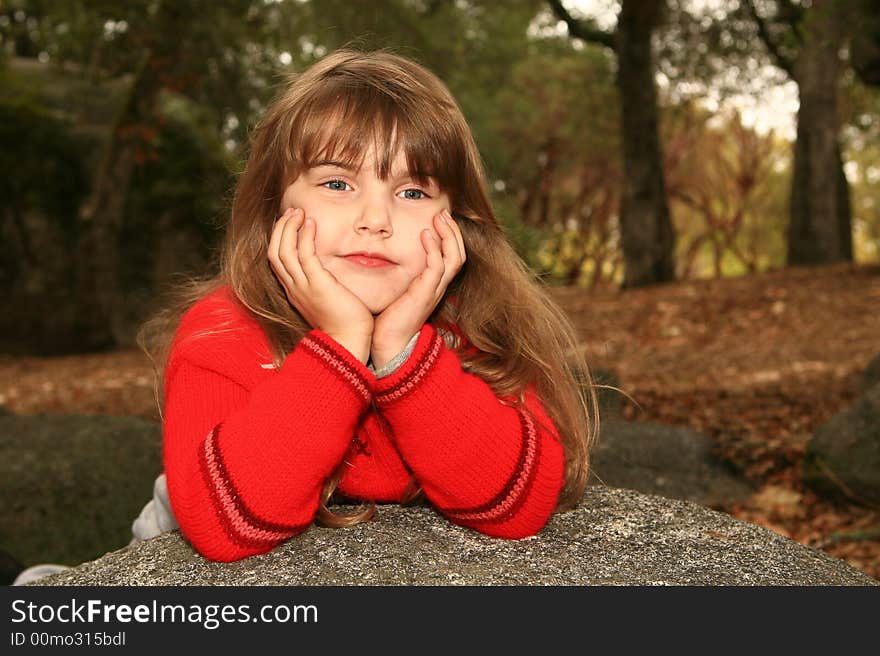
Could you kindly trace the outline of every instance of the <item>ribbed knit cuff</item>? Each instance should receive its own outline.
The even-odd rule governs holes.
[[[370,404],[372,399],[372,389],[376,382],[376,377],[372,371],[349,351],[330,336],[320,330],[312,329],[300,340],[299,347],[317,360],[349,385],[363,401],[365,406]]]
[[[404,398],[414,390],[435,365],[445,345],[437,330],[430,324],[426,323],[419,332],[417,340],[410,356],[398,369],[391,374],[377,380],[374,387],[376,404],[382,407],[394,403]]]
[[[420,333],[416,333],[409,341],[402,351],[395,356],[384,365],[378,369],[369,365],[368,366],[374,373],[377,378],[383,378],[393,373],[402,366],[405,361],[409,358],[414,348]]]

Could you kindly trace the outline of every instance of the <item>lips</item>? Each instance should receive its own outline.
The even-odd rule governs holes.
[[[347,254],[343,256],[345,260],[359,265],[371,268],[378,268],[390,266],[397,264],[380,254],[362,251]]]

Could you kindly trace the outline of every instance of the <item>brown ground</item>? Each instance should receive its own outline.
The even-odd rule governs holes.
[[[794,269],[738,279],[687,282],[629,291],[588,293],[573,288],[553,291],[580,329],[593,367],[614,370],[623,389],[635,399],[623,409],[628,418],[688,425],[713,437],[720,453],[757,485],[758,491],[745,503],[728,509],[734,516],[769,527],[799,542],[820,548],[880,580],[880,510],[851,505],[835,505],[816,496],[801,484],[799,466],[807,440],[819,425],[852,402],[862,389],[862,372],[871,358],[880,352],[880,266],[840,266],[811,269]],[[146,358],[137,350],[105,354],[51,358],[0,356],[0,404],[21,415],[41,412],[129,414],[158,418],[152,388],[152,373]]]

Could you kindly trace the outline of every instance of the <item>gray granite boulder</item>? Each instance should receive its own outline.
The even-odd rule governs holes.
[[[37,581],[31,585],[78,586],[115,585],[581,585],[880,585],[877,581],[844,562],[790,540],[771,531],[696,504],[620,489],[595,486],[588,488],[579,508],[553,516],[540,535],[517,541],[495,539],[450,523],[427,506],[380,505],[375,521],[344,529],[312,527],[268,553],[232,563],[209,562],[198,555],[176,531],[112,552],[99,559]]]
[[[593,451],[591,483],[630,489],[693,502],[718,509],[746,499],[753,491],[750,485],[736,476],[730,468],[712,454],[713,443],[710,438],[689,428],[648,422],[632,422],[616,419],[603,419],[600,423],[601,435]]]
[[[75,564],[95,558],[130,542],[132,522],[151,498],[154,479],[161,470],[161,430],[157,422],[134,417],[41,415],[22,416],[0,414],[0,511],[0,548],[25,566],[48,562]]]
[[[880,507],[880,385],[874,385],[858,398],[851,406],[834,416],[818,428],[808,443],[802,466],[803,481],[820,494],[833,498],[858,503],[872,507]]]

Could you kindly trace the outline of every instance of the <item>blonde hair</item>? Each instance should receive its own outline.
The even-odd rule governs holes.
[[[161,385],[174,331],[186,309],[211,291],[228,284],[236,300],[255,318],[267,337],[278,366],[310,327],[290,302],[268,263],[268,243],[284,189],[301,173],[321,158],[342,161],[357,167],[368,150],[375,148],[378,175],[385,179],[396,154],[402,150],[414,178],[433,177],[447,194],[465,243],[468,259],[428,321],[438,326],[455,326],[480,353],[467,352],[460,340],[453,344],[464,370],[480,377],[499,396],[525,411],[524,390],[531,383],[558,431],[565,454],[565,480],[556,511],[573,508],[582,496],[588,477],[590,448],[598,431],[598,405],[582,350],[578,348],[574,327],[511,247],[490,206],[480,155],[467,122],[449,90],[436,76],[417,63],[386,51],[362,52],[344,49],[328,55],[291,79],[254,129],[247,164],[238,181],[219,262],[219,272],[211,278],[190,280],[173,291],[170,304],[142,326],[137,339],[157,368],[157,402],[162,396]],[[334,514],[327,508],[343,472],[340,467],[325,484],[316,521],[329,526],[345,526],[370,519],[376,505],[351,515]],[[418,498],[418,490],[412,486],[406,502]]]

